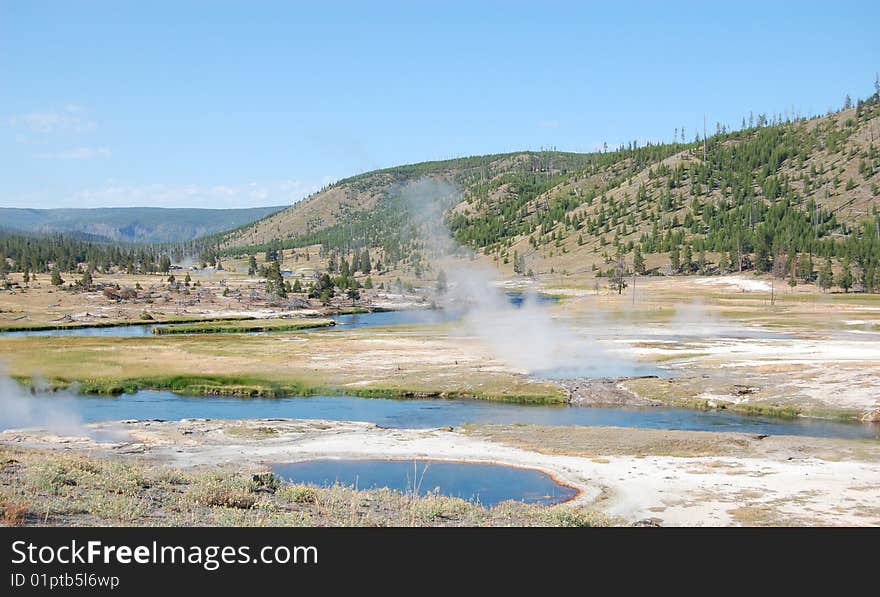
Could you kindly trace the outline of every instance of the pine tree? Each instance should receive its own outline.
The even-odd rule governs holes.
[[[250,255],[248,265],[248,276],[252,276],[256,275],[257,271],[257,264],[256,259],[254,255]]]
[[[798,270],[797,274],[800,279],[805,282],[812,282],[815,276],[814,269],[814,264],[811,256],[806,259],[802,258],[798,260],[797,269]]]
[[[831,288],[833,284],[833,273],[831,260],[829,257],[820,271],[818,281],[820,286],[824,292]]]
[[[59,271],[57,267],[52,269],[51,280],[51,284],[54,286],[60,286],[64,284],[64,280],[62,279]]]
[[[687,244],[684,251],[681,267],[685,273],[689,274],[693,272],[693,254],[691,246]]]
[[[836,284],[846,292],[848,293],[853,284],[853,278],[850,263],[848,259],[844,262],[842,269],[838,274],[836,278]]]
[[[269,294],[274,294],[281,298],[287,298],[287,290],[280,269],[279,261],[273,259],[267,269],[266,282],[266,292]]]
[[[673,273],[681,273],[681,261],[680,252],[678,246],[674,246],[670,253],[670,262]]]
[[[645,273],[645,261],[640,248],[637,244],[634,249],[633,262],[633,269],[637,274],[642,275]]]
[[[721,274],[727,274],[730,270],[730,261],[728,256],[726,253],[722,252],[719,259],[719,269]]]

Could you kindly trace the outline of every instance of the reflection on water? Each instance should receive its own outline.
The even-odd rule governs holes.
[[[271,467],[274,473],[291,481],[328,487],[336,483],[364,489],[385,487],[408,493],[422,495],[433,492],[478,502],[488,507],[507,500],[544,504],[560,503],[576,496],[576,490],[558,483],[541,471],[498,465],[472,463],[416,460],[343,460],[321,459],[296,463],[278,464]]]
[[[29,330],[0,332],[0,336],[65,336],[108,337],[136,337],[151,336],[153,328],[160,324],[132,324],[134,325],[110,326],[101,326],[57,329],[43,330]]]
[[[461,319],[462,311],[437,309],[415,309],[411,310],[392,311],[339,315],[331,316],[337,325],[328,330],[337,330],[399,325],[430,324],[444,323]]]

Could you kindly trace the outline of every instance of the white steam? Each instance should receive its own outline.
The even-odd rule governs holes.
[[[444,308],[464,310],[463,325],[465,335],[479,338],[490,348],[497,359],[523,373],[554,377],[605,376],[624,376],[642,373],[637,363],[604,349],[592,335],[574,330],[561,321],[552,317],[550,309],[540,304],[534,292],[527,292],[520,307],[513,305],[498,279],[497,271],[472,259],[473,255],[453,239],[443,220],[443,213],[462,199],[461,191],[446,181],[424,178],[401,189],[410,215],[418,222],[429,246],[444,249],[443,254],[466,257],[450,263],[447,269],[448,290],[434,300]]]
[[[57,435],[80,436],[88,436],[89,433],[79,415],[66,401],[67,393],[47,393],[39,391],[36,383],[34,393],[6,375],[0,375],[0,430],[28,428],[40,428]]]

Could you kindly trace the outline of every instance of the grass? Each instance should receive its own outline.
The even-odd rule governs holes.
[[[386,489],[357,490],[346,486],[321,487],[289,483],[269,473],[224,469],[191,472],[137,460],[113,461],[82,455],[0,445],[0,520],[6,524],[62,526],[124,525],[129,526],[605,526],[618,522],[599,513],[569,504],[549,506],[507,502],[488,508],[473,502],[440,495],[416,496]]]
[[[483,369],[483,362],[439,332],[426,338],[398,333],[353,330],[344,334],[319,332],[294,338],[269,335],[207,334],[134,337],[0,337],[0,360],[6,361],[8,372],[22,383],[32,383],[29,378],[37,373],[56,389],[76,384],[80,392],[113,395],[145,389],[167,390],[190,395],[223,395],[269,397],[296,395],[336,394],[390,398],[463,398],[537,404],[563,404],[566,393],[554,384],[536,381],[509,372]]]
[[[195,323],[166,325],[154,328],[151,333],[160,335],[177,334],[208,334],[231,333],[268,332],[280,332],[329,327],[335,326],[335,322],[331,319],[302,319],[275,319],[223,321],[203,321]]]
[[[332,392],[331,389],[293,381],[279,382],[253,377],[231,375],[227,376],[215,375],[170,375],[128,378],[85,378],[81,379],[53,378],[49,380],[50,387],[65,389],[75,385],[79,393],[113,396],[146,389],[171,391],[182,395],[229,396],[275,398],[289,396],[311,396],[323,392]],[[30,379],[16,377],[17,381],[28,383]]]
[[[345,395],[365,398],[406,399],[462,399],[496,401],[520,404],[563,404],[566,399],[562,392],[536,393],[512,393],[501,390],[494,392],[467,390],[445,391],[427,391],[388,387],[352,387],[328,385],[293,380],[279,381],[252,376],[190,375],[170,375],[129,378],[51,378],[39,381],[53,391],[72,389],[84,394],[115,396],[132,393],[142,390],[167,390],[181,395],[198,396],[228,396],[260,398],[306,397],[320,395]],[[32,378],[24,376],[12,376],[15,380],[27,386],[34,383]]]

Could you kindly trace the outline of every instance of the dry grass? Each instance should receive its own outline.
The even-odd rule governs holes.
[[[571,505],[544,506],[505,502],[489,508],[457,498],[435,495],[416,496],[386,489],[360,490],[345,486],[320,487],[287,483],[271,474],[229,469],[215,469],[198,472],[187,472],[143,462],[115,462],[86,456],[0,446],[0,459],[9,463],[0,470],[0,507],[6,524],[161,526],[565,526],[608,525],[618,522],[601,514]]]
[[[24,526],[28,511],[27,507],[19,503],[5,502],[0,502],[0,520],[4,525],[13,526]]]
[[[401,332],[363,329],[343,332],[313,332],[303,337],[292,338],[269,335],[208,335],[128,338],[104,337],[0,337],[0,360],[6,360],[10,374],[25,379],[37,373],[53,382],[78,381],[88,390],[89,386],[125,389],[138,379],[144,387],[167,387],[149,382],[180,378],[210,378],[218,383],[208,383],[202,391],[194,380],[192,393],[222,393],[224,385],[236,385],[235,380],[246,380],[243,386],[293,388],[325,390],[334,389],[342,393],[376,396],[428,396],[469,397],[520,402],[561,402],[565,397],[561,389],[553,384],[532,380],[507,371],[479,343],[454,340],[441,331]],[[241,387],[241,393],[250,394],[249,387]]]

